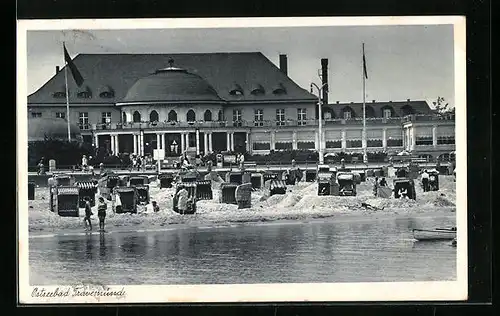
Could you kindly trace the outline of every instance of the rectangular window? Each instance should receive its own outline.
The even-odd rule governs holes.
[[[263,126],[263,110],[261,109],[255,109],[254,112],[254,125],[257,126]]]
[[[387,139],[387,146],[390,147],[402,147],[403,145],[403,140],[400,138],[391,138]]]
[[[276,125],[279,126],[284,126],[285,124],[285,110],[283,109],[276,109]]]
[[[291,150],[293,147],[291,142],[276,142],[275,145],[275,149],[278,150]]]
[[[40,112],[31,112],[31,116],[34,118],[42,117],[42,113]]]
[[[304,108],[299,108],[301,109],[297,109],[297,113],[298,125],[301,126],[306,125],[307,115],[307,110]]]
[[[242,125],[242,111],[239,109],[235,109],[237,110],[233,110],[233,126],[237,127],[241,127]]]
[[[383,143],[381,139],[368,139],[367,142],[367,147],[383,147]]]
[[[102,112],[102,119],[101,123],[104,124],[110,124],[111,122],[111,112]]]
[[[89,125],[88,112],[79,112],[79,125],[80,129],[85,130],[89,129],[90,127]]]
[[[362,140],[346,140],[346,147],[349,148],[361,148],[362,146]]]
[[[253,150],[270,150],[270,143],[262,142],[255,142],[257,143],[253,143]]]
[[[66,115],[66,113],[64,112],[56,112],[55,115],[56,113],[56,118],[58,118],[65,119]]]
[[[326,148],[341,148],[342,146],[342,141],[340,140],[335,140],[331,141],[327,141],[326,144]]]
[[[345,120],[346,118],[346,120],[351,118],[351,112],[349,111],[344,111],[343,114]]]
[[[443,145],[450,144],[450,145],[455,144],[455,137],[453,136],[438,136],[437,140],[437,144],[439,145]]]
[[[297,142],[297,149],[315,149],[315,142],[310,142],[300,141],[302,142]]]
[[[418,136],[420,137],[416,137],[415,145],[419,146],[426,145],[431,145],[433,144],[433,140],[432,137],[426,136]]]

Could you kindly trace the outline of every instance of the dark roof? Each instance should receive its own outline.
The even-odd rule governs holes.
[[[122,102],[137,102],[160,101],[211,101],[222,102],[217,93],[205,80],[198,75],[189,73],[184,70],[176,68],[168,68],[170,69],[160,70],[153,74],[140,79],[129,89]]]
[[[306,90],[301,88],[260,52],[250,52],[248,53],[211,53],[177,54],[81,54],[74,58],[74,63],[80,71],[85,80],[84,85],[89,86],[90,90],[94,92],[91,98],[78,98],[76,93],[82,89],[77,87],[69,71],[68,76],[70,103],[97,104],[116,103],[122,101],[131,87],[139,80],[149,76],[159,69],[172,66],[186,69],[189,73],[200,76],[213,88],[221,99],[228,101],[238,101],[308,100],[315,101],[317,97],[311,94]],[[28,104],[58,103],[62,104],[66,102],[65,98],[54,98],[53,93],[59,91],[64,85],[64,71],[60,71],[35,92],[28,97]],[[97,92],[101,90],[111,88],[114,92],[114,98],[101,98]],[[250,89],[256,85],[260,85],[265,89],[265,94],[252,94]],[[231,95],[230,92],[236,83],[243,89],[243,95]],[[281,84],[286,89],[286,94],[274,94],[272,89]],[[173,63],[168,62],[173,58]]]
[[[383,109],[388,108],[393,110],[393,116],[398,117],[402,117],[408,114],[434,114],[435,112],[431,109],[426,101],[422,100],[417,100],[413,101],[380,102],[366,102],[366,116],[370,118],[370,112],[374,113],[373,117],[383,117]],[[324,106],[323,109],[329,109],[333,110],[335,117],[339,118],[344,117],[342,113],[344,108],[349,107],[354,111],[355,117],[359,117],[362,118],[363,114],[363,103],[332,103]],[[412,113],[405,112],[412,109]]]
[[[28,141],[39,141],[47,139],[68,140],[67,127],[67,121],[63,119],[59,118],[28,118]],[[70,123],[70,127],[71,139],[81,141],[82,139],[80,128],[77,125]]]

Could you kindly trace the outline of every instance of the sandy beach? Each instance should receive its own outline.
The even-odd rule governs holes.
[[[252,192],[252,207],[248,209],[238,209],[236,205],[218,203],[220,190],[215,186],[213,190],[214,199],[208,201],[204,200],[197,203],[197,213],[190,215],[181,215],[172,211],[172,197],[174,189],[160,189],[157,181],[150,183],[151,201],[156,200],[161,211],[154,213],[150,204],[146,206],[139,206],[137,214],[114,214],[111,210],[111,202],[108,202],[108,209],[106,221],[106,231],[146,230],[159,230],[169,228],[196,226],[254,224],[275,221],[307,221],[333,217],[340,221],[358,221],[388,219],[401,217],[440,216],[447,215],[454,216],[456,196],[455,183],[452,176],[440,176],[440,191],[423,192],[417,179],[416,182],[417,200],[410,200],[378,198],[373,196],[373,179],[368,179],[357,187],[358,196],[352,197],[328,196],[317,196],[317,183],[301,182],[294,186],[288,186],[288,192],[284,195],[276,195],[269,197],[263,189]],[[83,209],[80,209],[80,217],[61,217],[49,211],[49,188],[36,188],[35,200],[29,202],[29,235],[38,235],[52,233],[82,232],[84,228],[83,221]],[[363,202],[384,209],[375,211],[366,209],[361,206]],[[94,225],[98,227],[97,208],[94,206],[92,220]],[[392,185],[392,178],[387,181]]]

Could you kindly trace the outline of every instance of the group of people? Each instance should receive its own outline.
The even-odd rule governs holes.
[[[99,197],[98,200],[97,210],[98,214],[97,214],[99,221],[99,231],[104,232],[106,215],[107,215],[107,203],[103,197]],[[93,215],[92,208],[89,197],[85,197],[85,208],[84,225],[86,231],[92,231],[92,225],[91,216]],[[156,201],[152,201],[152,207],[154,212],[156,213],[160,211],[160,209]]]
[[[426,192],[433,190],[434,183],[431,178],[431,176],[428,170],[423,170],[422,174],[421,175],[421,179],[422,183],[423,191]]]

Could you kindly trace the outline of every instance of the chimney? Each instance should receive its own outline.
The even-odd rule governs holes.
[[[336,104],[339,104],[339,101],[336,101]]]
[[[375,103],[376,101],[377,100],[372,100],[372,103]]]
[[[287,55],[283,54],[280,54],[279,57],[279,67],[282,72],[286,75],[287,75]]]
[[[322,103],[324,104],[328,104],[328,93],[329,89],[328,82],[328,59],[326,58],[322,58],[321,61],[321,71],[322,85],[326,84],[323,89],[322,92]]]
[[[410,99],[407,99],[407,102],[410,102]]]
[[[56,74],[60,71],[60,67],[58,66],[56,66]]]

